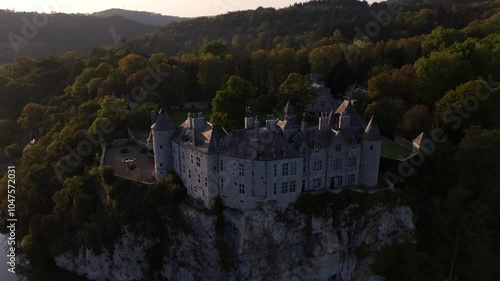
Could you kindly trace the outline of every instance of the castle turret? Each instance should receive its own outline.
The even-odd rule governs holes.
[[[382,138],[375,117],[372,117],[364,132],[362,139],[362,147],[361,156],[360,171],[359,182],[361,186],[365,187],[372,188],[377,186],[378,178],[379,165],[381,153]]]
[[[352,126],[351,117],[352,116],[351,112],[353,109],[353,105],[352,107],[351,102],[349,102],[344,111],[341,113],[339,123],[339,128],[348,128]]]
[[[295,119],[295,111],[293,107],[290,102],[289,100],[283,109],[284,116],[284,120],[280,123],[281,128],[282,128],[285,139],[287,139],[291,136],[298,131],[299,131],[300,127],[296,122]]]
[[[155,123],[151,127],[153,139],[154,158],[155,164],[155,173],[157,180],[159,180],[167,175],[169,171],[173,170],[173,162],[171,146],[171,138],[173,134],[176,127],[166,112],[162,108],[156,118]]]
[[[308,124],[306,118],[306,111],[305,113],[304,111],[303,116],[301,123],[301,131],[305,134],[307,132],[307,128]]]

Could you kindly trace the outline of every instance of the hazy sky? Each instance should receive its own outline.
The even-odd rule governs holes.
[[[306,0],[151,0],[141,1],[119,0],[19,0],[0,0],[0,9],[13,9],[17,11],[28,11],[49,12],[54,11],[66,13],[90,13],[105,10],[111,8],[119,8],[131,10],[147,11],[170,15],[190,17],[221,14],[230,11],[254,9],[260,6],[267,7],[274,7],[279,8],[288,6],[297,2],[306,2]]]

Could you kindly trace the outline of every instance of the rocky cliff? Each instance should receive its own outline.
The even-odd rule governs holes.
[[[77,255],[68,252],[55,257],[56,264],[60,267],[93,280],[148,280],[152,279],[175,280],[331,280],[370,280],[369,265],[373,252],[384,244],[413,235],[414,229],[412,210],[407,206],[387,207],[380,204],[368,208],[362,212],[353,212],[357,204],[352,204],[338,215],[326,213],[321,216],[306,215],[291,207],[285,210],[275,210],[270,206],[249,212],[227,209],[223,213],[223,223],[216,229],[217,217],[206,211],[181,205],[180,209],[186,228],[176,228],[169,226],[168,219],[165,219],[165,233],[169,238],[160,243],[157,238],[147,238],[124,229],[124,233],[116,242],[113,250],[103,250],[98,254],[83,246]],[[157,261],[152,259],[147,253],[150,248],[162,249]]]

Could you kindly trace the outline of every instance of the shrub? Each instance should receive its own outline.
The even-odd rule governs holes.
[[[113,169],[111,166],[105,165],[100,169],[99,174],[101,179],[105,184],[110,185],[113,183],[114,177]]]
[[[134,163],[130,163],[127,165],[129,170],[132,171],[136,169],[137,167],[138,166]]]

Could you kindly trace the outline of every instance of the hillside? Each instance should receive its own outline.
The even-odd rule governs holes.
[[[489,17],[492,11],[489,5],[495,5],[490,2],[478,1],[473,5],[452,3],[448,1],[441,1],[437,4],[433,1],[387,1],[370,5],[366,1],[346,0],[319,0],[296,4],[284,9],[265,8],[261,7],[255,10],[233,12],[213,17],[203,17],[182,22],[172,23],[160,28],[154,32],[131,42],[137,52],[146,53],[166,52],[169,56],[181,53],[197,52],[207,42],[215,40],[225,42],[231,47],[240,51],[255,51],[261,49],[269,50],[278,45],[297,49],[308,46],[325,37],[330,37],[337,29],[344,38],[349,40],[360,36],[356,28],[367,35],[366,28],[373,22],[377,23],[376,15],[382,12],[388,13],[390,17],[383,20],[387,23],[369,38],[373,42],[384,40],[409,37],[429,33],[439,25],[449,28],[462,28],[472,21]]]
[[[33,18],[38,14],[21,12],[15,13],[8,11],[0,10],[0,65],[12,62],[16,56],[20,56],[39,57],[49,55],[63,54],[68,51],[76,51],[83,55],[88,55],[92,49],[107,44],[116,43],[125,38],[141,36],[154,30],[153,26],[143,24],[132,20],[117,16],[103,18],[74,14],[54,14],[48,15],[46,24],[40,24],[36,26],[32,23],[37,22],[45,23],[44,17],[39,17],[34,22]],[[29,28],[30,24],[33,28]]]
[[[160,26],[166,25],[171,22],[178,22],[187,18],[183,18],[174,16],[163,15],[158,13],[154,13],[142,11],[135,11],[120,9],[109,9],[102,11],[93,13],[92,16],[101,17],[111,17],[116,15],[141,23],[149,25]]]

